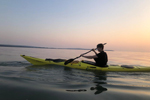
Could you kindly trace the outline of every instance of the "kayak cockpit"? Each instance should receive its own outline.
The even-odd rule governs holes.
[[[63,62],[67,60],[63,59],[56,59],[46,58],[45,61],[49,61],[58,62]]]
[[[92,65],[95,65],[96,63],[91,61],[83,60],[80,62]]]
[[[96,63],[91,61],[83,60],[82,63],[84,63],[96,66],[96,65]],[[105,66],[103,67],[110,67],[107,65]],[[101,67],[99,66],[97,66],[97,67]]]

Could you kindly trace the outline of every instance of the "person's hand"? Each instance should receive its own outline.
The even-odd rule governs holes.
[[[95,49],[92,49],[90,50],[95,52]]]

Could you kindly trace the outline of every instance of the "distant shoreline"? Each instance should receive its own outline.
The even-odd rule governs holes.
[[[32,46],[18,45],[14,45],[4,44],[0,44],[0,47],[10,47],[23,48],[35,48],[48,49],[63,49],[76,50],[89,50],[91,49],[81,48],[61,48],[47,47],[42,47]],[[115,51],[113,50],[104,50],[107,51]]]

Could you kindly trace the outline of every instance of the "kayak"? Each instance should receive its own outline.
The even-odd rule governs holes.
[[[42,59],[29,56],[23,55],[19,55],[22,57],[32,64],[35,65],[58,65],[67,67],[72,68],[87,70],[97,71],[110,72],[150,72],[150,67],[135,66],[123,65],[108,65],[108,67],[99,67],[94,65],[94,62],[88,61],[83,61],[85,60],[79,61],[74,61],[66,65],[64,64],[66,60],[64,59]]]

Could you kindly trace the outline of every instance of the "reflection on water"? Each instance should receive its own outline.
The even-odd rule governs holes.
[[[26,67],[26,73],[24,77],[22,78],[33,80],[39,82],[56,85],[58,85],[54,88],[57,88],[65,90],[66,92],[75,93],[85,93],[97,95],[109,92],[109,90],[113,91],[115,87],[116,89],[114,90],[123,91],[123,89],[130,89],[127,91],[131,91],[130,88],[134,88],[133,89],[138,86],[138,88],[142,86],[143,87],[142,82],[144,82],[145,86],[146,86],[147,82],[145,81],[137,80],[136,78],[140,78],[142,74],[146,76],[150,74],[147,73],[143,74],[140,72],[131,72],[133,73],[125,72],[114,72],[116,73],[110,72],[111,73],[107,72],[91,71],[80,70],[78,69],[74,69],[66,67],[55,65],[50,65],[48,66],[30,66]],[[111,86],[112,88],[112,89],[110,88]],[[141,79],[143,80],[143,78]],[[140,81],[141,83],[139,83]]]
[[[86,88],[88,89],[75,89],[77,90],[73,89],[65,90],[68,92],[87,92],[87,90],[89,90],[93,91],[95,95],[100,94],[108,90],[106,89],[108,88],[106,88],[100,85],[103,84],[108,84],[106,83],[108,82],[103,82],[103,80],[107,81],[105,80],[107,79],[106,72],[94,72],[92,71],[95,75],[96,80],[93,82],[96,83],[94,87],[90,87],[90,89]],[[71,71],[70,67],[69,70]],[[66,67],[65,66],[65,68],[66,68]]]
[[[107,73],[105,72],[100,72],[97,71],[93,72],[95,75],[96,80],[93,82],[97,84],[96,85],[95,87],[92,87],[89,89],[96,92],[94,94],[96,95],[101,93],[108,90],[106,89],[108,88],[103,87],[102,84],[107,84],[106,79],[107,81]]]
[[[94,93],[96,95],[101,93],[108,90],[107,89],[107,88],[102,87],[101,85],[97,85],[96,87],[92,87],[90,88],[92,91],[95,90],[97,91]]]
[[[64,98],[63,100],[69,99],[76,100],[76,99],[80,100],[84,99],[89,100],[96,100],[99,98],[106,100],[120,100],[123,96],[123,100],[130,99],[130,98],[138,100],[149,100],[150,87],[146,87],[149,81],[146,80],[149,78],[149,73],[129,73],[125,72],[121,73],[117,72],[108,72],[90,71],[75,69],[68,68],[61,66],[54,65],[44,66],[31,66],[26,65],[26,67],[23,65],[19,65],[15,67],[13,66],[7,66],[7,64],[4,65],[6,66],[0,66],[1,69],[0,78],[1,83],[0,87],[2,91],[0,91],[1,96],[0,99],[5,100],[11,100],[14,95],[19,98],[24,99],[34,99],[36,96],[36,100],[40,100],[45,97],[45,100],[51,100],[49,99],[58,100],[62,100],[62,98]],[[13,92],[8,96],[10,97],[5,97],[7,96],[9,92],[7,91]],[[32,96],[28,96],[31,95],[28,91],[32,91]],[[140,99],[138,98],[139,94],[141,92]],[[106,96],[111,94],[111,97]],[[15,100],[19,100],[20,99],[14,98]],[[12,90],[8,89],[12,87]],[[24,63],[23,61],[22,64]]]
[[[67,90],[65,91],[72,92],[84,92],[88,90],[84,89],[73,90],[69,89],[71,90]]]
[[[55,83],[62,83],[62,88],[64,84],[67,85],[73,85],[68,89],[63,88],[68,92],[73,92],[71,93],[78,92],[86,92],[90,91],[95,92],[92,94],[99,94],[107,90],[108,89],[102,86],[103,84],[107,84],[107,73],[105,72],[91,71],[87,71],[75,69],[70,68],[61,66],[54,65],[48,66],[33,66],[35,65],[26,67],[27,74],[32,75],[28,73],[29,72],[33,73],[31,74],[33,75],[29,78],[38,81],[45,81]],[[85,84],[87,86],[87,84],[91,85],[89,86],[85,88],[77,87],[78,86],[74,87],[75,82],[76,84]],[[42,72],[42,70],[46,70],[48,71],[43,71],[44,73],[40,73]],[[91,80],[93,80],[93,83],[91,84]],[[37,75],[33,74],[34,71],[36,74]],[[39,78],[40,74],[42,74],[41,78],[40,76]],[[95,85],[91,87],[92,84],[94,84]],[[59,77],[59,80],[56,78]],[[51,75],[51,77],[49,76],[47,75]],[[23,77],[26,78],[28,77]],[[41,79],[42,78],[44,79]]]
[[[90,90],[92,91],[96,91],[94,94],[96,95],[101,93],[108,90],[106,89],[108,88],[105,88],[99,85],[96,85],[96,87],[91,87]],[[70,89],[65,91],[72,92],[86,92],[88,90],[84,89],[73,90]]]
[[[106,79],[107,81],[107,73],[106,72],[92,71],[91,72],[93,73],[94,77],[92,77],[96,80],[93,80],[93,83],[95,83],[95,86],[91,87],[90,86],[90,90],[89,88],[85,89],[70,89],[65,91],[72,92],[87,92],[87,90],[89,90],[93,91],[95,95],[99,94],[105,91],[107,91],[107,88],[106,88],[100,85],[105,84],[107,84]],[[72,68],[64,67],[65,72],[66,71],[68,71],[72,72]],[[82,84],[82,80],[80,80],[81,82]]]

